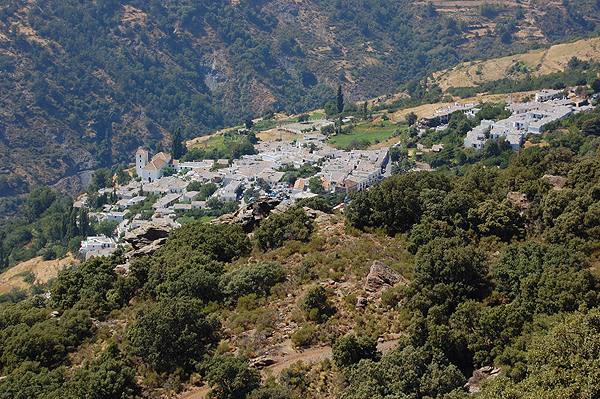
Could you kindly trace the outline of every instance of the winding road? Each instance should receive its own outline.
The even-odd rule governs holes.
[[[278,375],[282,371],[300,360],[309,364],[314,364],[332,356],[332,349],[328,346],[312,348],[304,350],[296,350],[291,347],[291,343],[288,339],[283,345],[283,355],[268,357],[276,362],[264,370],[270,370],[269,375]],[[207,384],[202,386],[193,388],[179,395],[177,399],[204,399],[211,389]],[[384,354],[395,347],[399,340],[392,340],[379,343],[377,346],[378,351]]]

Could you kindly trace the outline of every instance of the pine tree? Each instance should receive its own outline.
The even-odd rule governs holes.
[[[337,105],[338,111],[340,114],[343,110],[344,102],[342,91],[342,86],[340,85],[338,86],[337,97]]]

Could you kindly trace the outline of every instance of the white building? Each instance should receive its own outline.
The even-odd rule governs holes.
[[[557,97],[560,92],[561,91],[555,90],[545,90],[545,89],[535,94],[535,101],[538,102],[543,102],[551,100]]]
[[[223,202],[232,202],[237,201],[239,196],[243,189],[241,181],[232,180],[220,193],[220,200]]]
[[[162,152],[158,153],[149,160],[148,159],[148,152],[142,149],[141,149],[136,152],[136,170],[143,181],[146,181],[150,182],[155,181],[162,177],[165,168],[172,165],[172,160],[169,154]]]
[[[88,236],[86,240],[81,242],[80,252],[84,253],[111,248],[116,249],[116,244],[114,239],[103,236]]]
[[[142,170],[148,163],[148,151],[141,149],[139,149],[136,153],[136,169],[137,175],[141,177],[142,175]]]
[[[537,103],[532,105],[520,106],[512,105],[506,108],[514,113],[510,117],[496,122],[489,120],[482,120],[480,125],[468,132],[467,136],[464,140],[464,146],[467,148],[481,149],[489,137],[496,140],[503,137],[510,143],[513,149],[518,149],[523,143],[524,137],[529,133],[539,134],[543,132],[545,125],[559,121],[578,111],[574,109],[572,105],[556,105],[552,103],[540,104]]]

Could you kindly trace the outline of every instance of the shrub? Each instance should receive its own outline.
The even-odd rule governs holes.
[[[272,262],[265,262],[263,263],[243,266],[240,268],[224,275],[221,281],[221,285],[223,294],[235,298],[254,293],[258,295],[266,295],[270,292],[270,288],[281,282],[285,279],[285,271],[278,263]]]
[[[382,304],[392,308],[397,307],[399,302],[404,296],[404,291],[406,288],[402,286],[390,288],[383,292],[381,299]]]
[[[261,379],[259,371],[255,368],[249,369],[248,358],[244,357],[216,356],[212,361],[206,375],[206,379],[212,388],[209,397],[216,399],[231,399],[244,398],[251,392],[259,387]]]
[[[303,198],[296,201],[296,206],[307,207],[316,210],[331,214],[333,213],[333,209],[324,199],[316,197],[311,198]]]
[[[291,337],[292,344],[296,347],[301,347],[308,346],[314,342],[316,337],[317,329],[306,322],[302,327],[302,328],[295,332]]]
[[[208,225],[198,221],[196,222],[188,223],[177,229],[173,230],[165,246],[158,251],[157,255],[168,257],[177,254],[181,256],[198,252],[219,261],[228,262],[249,252],[251,248],[249,239],[240,226],[224,225]]]
[[[174,300],[162,300],[154,308],[142,309],[137,313],[135,321],[129,325],[126,334],[131,343],[131,351],[133,355],[139,356],[158,370],[170,370],[177,366],[190,371],[194,363],[201,360],[207,350],[207,346],[218,341],[219,322],[214,319],[207,319],[202,309],[202,301],[181,298]]]
[[[321,285],[316,285],[309,289],[309,290],[305,296],[299,301],[299,306],[310,320],[318,322],[323,321],[334,312],[327,297],[325,289]]]
[[[359,362],[362,359],[366,359],[377,360],[379,356],[377,349],[377,343],[375,339],[367,337],[361,337],[357,339],[354,335],[346,335],[338,340],[332,347],[332,357],[334,362],[338,367],[343,368],[348,367]]]
[[[287,210],[282,214],[272,214],[265,220],[261,224],[255,231],[254,235],[259,246],[264,250],[277,248],[282,246],[286,241],[293,240],[307,242],[314,228],[313,223],[301,207],[296,206]]]

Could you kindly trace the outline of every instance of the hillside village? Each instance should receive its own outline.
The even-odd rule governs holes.
[[[116,237],[122,236],[126,231],[151,223],[180,226],[176,220],[180,215],[195,209],[206,209],[208,201],[213,198],[225,203],[234,202],[244,204],[244,193],[258,182],[264,184],[258,188],[259,196],[269,196],[283,201],[292,202],[299,198],[315,197],[319,194],[309,191],[309,178],[319,178],[324,191],[344,194],[365,189],[384,178],[389,161],[389,149],[385,147],[379,150],[357,150],[349,152],[336,149],[326,144],[324,135],[318,133],[302,135],[292,141],[260,141],[256,146],[258,154],[244,156],[228,165],[228,160],[205,160],[194,162],[180,162],[171,159],[170,155],[161,152],[150,158],[147,151],[139,150],[136,155],[136,169],[140,179],[114,189],[110,188],[99,190],[99,194],[110,194],[114,191],[118,200],[114,205],[105,205],[103,212],[89,214],[99,221],[120,221],[115,233]],[[114,238],[90,237],[82,243],[82,250],[88,257],[96,255],[108,255],[117,247]],[[306,165],[319,165],[321,171],[308,178],[299,178],[291,185],[281,181],[286,173],[278,170],[289,165],[299,168]],[[139,214],[128,217],[130,207],[146,200],[150,194],[158,198],[152,206],[153,214],[149,220],[143,220]],[[191,182],[199,182],[203,184],[216,183],[218,188],[209,199],[203,201],[197,200],[199,192],[186,190]],[[162,176],[167,166],[173,168],[175,176]],[[80,207],[85,206],[85,196],[74,205]],[[213,169],[220,164],[221,168]]]
[[[348,195],[365,189],[391,175],[389,147],[373,150],[359,150],[345,151],[326,144],[327,136],[318,132],[304,133],[289,126],[278,127],[298,137],[291,140],[264,140],[255,145],[257,155],[243,155],[240,159],[208,159],[190,162],[179,162],[166,153],[160,152],[151,157],[148,151],[139,148],[135,156],[135,166],[138,179],[120,187],[100,189],[99,194],[114,194],[118,200],[113,204],[106,204],[102,212],[90,212],[89,216],[99,221],[119,221],[114,238],[90,237],[82,243],[81,250],[87,257],[108,255],[116,249],[119,240],[127,231],[152,223],[179,227],[178,218],[193,210],[208,209],[211,200],[223,203],[235,203],[242,206],[256,199],[252,195],[275,198],[286,203],[292,203],[301,198],[315,197],[326,192],[343,194],[349,202]],[[505,106],[511,113],[510,117],[496,121],[482,120],[480,125],[468,132],[464,142],[464,148],[482,149],[488,139],[504,138],[515,150],[523,145],[524,138],[528,133],[541,134],[546,125],[564,119],[569,115],[592,110],[592,105],[575,105],[572,100],[557,97],[563,92],[552,90],[543,90],[535,95],[535,101],[524,103],[513,103]],[[427,128],[446,129],[452,113],[461,112],[473,119],[479,111],[478,104],[455,105],[438,110],[416,122],[421,134]],[[290,165],[297,169],[307,165],[318,165],[320,170],[311,176],[297,179],[291,184],[282,180],[285,174],[282,170]],[[187,189],[192,182],[216,185],[216,191],[208,198],[200,200],[198,191]],[[155,199],[149,219],[138,213],[132,215],[129,208],[145,201],[150,196]],[[317,178],[323,191],[314,193],[309,188],[309,180]],[[85,196],[74,205],[80,207],[86,206]],[[443,145],[434,145],[430,151],[440,151]],[[172,170],[172,175],[164,176],[167,167]],[[331,122],[319,123],[319,128]],[[418,144],[418,149],[428,151]],[[393,146],[401,146],[399,141]]]

